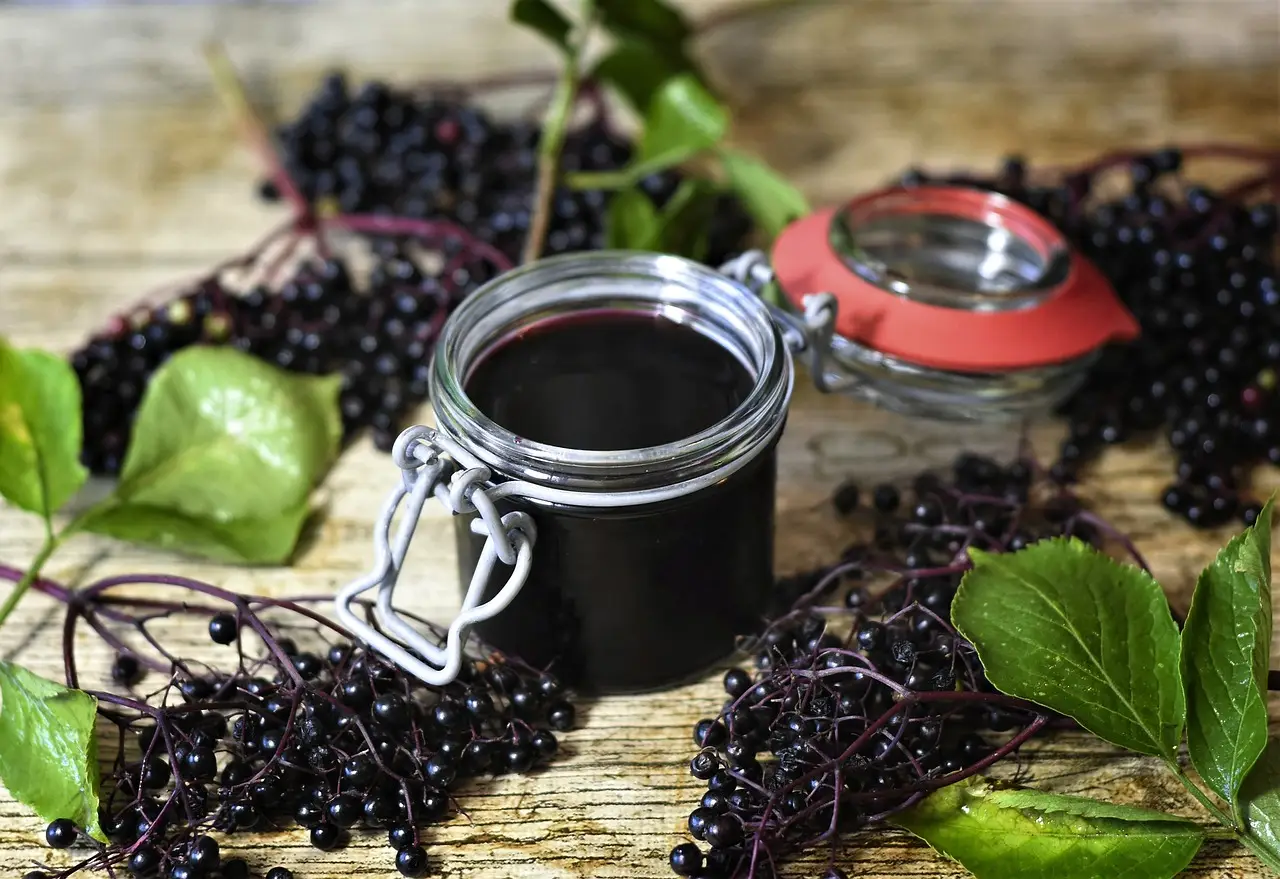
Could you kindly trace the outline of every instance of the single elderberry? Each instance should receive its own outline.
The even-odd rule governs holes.
[[[128,866],[131,873],[138,877],[149,877],[154,875],[158,870],[161,863],[161,856],[159,852],[154,846],[144,845],[134,849],[128,860]]]
[[[293,873],[287,868],[283,866],[276,866],[267,871],[265,879],[293,879]]]
[[[704,861],[702,853],[695,843],[684,843],[673,848],[670,854],[669,860],[671,868],[677,875],[691,877],[698,875],[703,869]]]
[[[74,844],[78,836],[78,832],[74,822],[65,818],[59,818],[48,824],[45,831],[45,838],[48,845],[56,849],[65,849]]]
[[[209,622],[208,629],[211,640],[218,644],[229,645],[236,640],[238,633],[238,624],[234,615],[229,613],[218,613]]]
[[[390,847],[398,851],[417,844],[417,835],[413,825],[405,823],[399,823],[391,826],[388,830],[388,842]]]
[[[406,877],[422,877],[428,870],[428,858],[425,849],[420,845],[415,844],[397,850],[395,861],[397,870]]]
[[[548,723],[553,730],[564,732],[572,729],[576,719],[576,712],[573,705],[565,700],[551,704],[548,710],[547,719]]]
[[[323,822],[311,827],[309,834],[309,839],[312,846],[321,851],[331,851],[338,847],[341,842],[342,832],[336,824]]]

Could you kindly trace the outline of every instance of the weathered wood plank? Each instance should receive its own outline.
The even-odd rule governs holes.
[[[549,69],[550,56],[536,41],[500,24],[504,0],[371,3],[345,1],[318,5],[133,6],[92,9],[0,8],[0,331],[20,343],[64,349],[146,291],[181,278],[248,244],[280,216],[250,198],[255,170],[208,87],[198,48],[209,37],[225,42],[263,104],[291,110],[331,65],[406,82]],[[778,163],[818,198],[831,198],[882,180],[911,162],[989,166],[1011,149],[1051,162],[1080,160],[1104,149],[1163,141],[1225,139],[1280,143],[1280,9],[1273,0],[864,0],[804,4],[723,25],[702,39],[708,63],[739,109],[738,138]],[[691,724],[720,701],[716,677],[666,694],[602,700],[588,707],[585,727],[565,737],[566,758],[539,775],[474,786],[461,799],[469,814],[431,832],[436,874],[453,877],[661,877],[698,787],[684,772]],[[838,520],[824,502],[835,480],[901,478],[926,465],[944,465],[960,447],[1010,454],[1017,438],[1005,430],[916,423],[802,389],[780,450],[779,567],[790,571],[828,559],[869,524]],[[293,568],[248,571],[198,563],[85,536],[68,544],[48,573],[73,580],[138,570],[176,570],[242,590],[295,595],[332,591],[368,565],[372,517],[394,473],[389,461],[362,442],[345,454],[323,489],[329,512]],[[1136,445],[1111,451],[1083,488],[1105,515],[1134,536],[1179,606],[1224,535],[1194,533],[1162,512],[1154,500],[1172,465],[1164,449]],[[1035,744],[1025,765],[1039,785],[1195,814],[1196,810],[1153,762],[1117,754],[1082,736],[1060,736]],[[310,877],[388,875],[391,857],[376,835],[332,856],[313,853],[294,832],[233,842],[260,868],[283,861]],[[415,543],[413,608],[440,617],[457,605],[450,521],[432,509]],[[903,834],[861,837],[842,859],[852,872],[872,878],[961,876]],[[35,595],[19,611],[0,651],[54,677],[59,673],[57,608]],[[40,822],[0,795],[0,871],[66,861],[35,843]],[[34,520],[0,508],[0,560],[25,564],[40,535]],[[1262,874],[1239,849],[1209,845],[1189,876],[1254,879]],[[1034,444],[1047,456],[1062,428],[1049,422],[1033,429]],[[730,8],[726,0],[689,0],[684,5],[701,19]],[[204,635],[193,625],[174,634],[185,650],[205,647]],[[102,675],[110,658],[102,647],[91,647],[87,673]],[[1264,490],[1280,484],[1275,471],[1258,474]],[[795,875],[819,873],[816,859]]]

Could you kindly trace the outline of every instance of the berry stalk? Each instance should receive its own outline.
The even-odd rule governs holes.
[[[541,253],[550,222],[556,185],[560,170],[560,158],[578,93],[582,84],[580,71],[582,56],[596,16],[595,0],[582,0],[579,22],[569,40],[564,66],[559,77],[551,103],[546,112],[542,136],[539,142],[537,177],[532,218],[523,253],[523,262],[535,261]]]

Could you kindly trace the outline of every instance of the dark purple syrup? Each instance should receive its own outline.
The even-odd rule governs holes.
[[[522,509],[534,516],[538,530],[531,576],[513,605],[476,630],[483,639],[536,665],[554,664],[558,674],[582,688],[609,691],[647,689],[678,682],[714,663],[733,649],[735,636],[755,628],[766,610],[771,590],[775,456],[772,445],[744,467],[717,485],[666,503],[619,509],[568,508],[518,501],[503,509]],[[529,440],[580,450],[626,450],[677,442],[711,427],[734,411],[748,395],[755,381],[745,366],[715,340],[665,318],[604,311],[541,324],[505,342],[483,359],[466,379],[466,393],[479,409],[501,426]],[[461,516],[456,523],[462,583],[468,583],[483,544]],[[509,570],[500,566],[489,593],[501,587]]]
[[[536,442],[580,450],[602,451],[636,449],[667,444],[695,435],[728,416],[750,392],[753,381],[743,364],[714,340],[666,318],[605,311],[595,316],[580,316],[539,325],[505,342],[481,361],[465,382],[467,394],[490,419],[520,436]]]

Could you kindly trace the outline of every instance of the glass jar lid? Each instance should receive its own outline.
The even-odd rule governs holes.
[[[996,372],[1049,366],[1079,359],[1110,341],[1134,338],[1139,328],[1099,270],[1072,249],[1053,224],[1024,206],[998,194],[966,187],[941,186],[888,189],[859,197],[838,208],[821,211],[791,225],[776,241],[771,260],[782,293],[799,309],[809,294],[829,291],[838,302],[837,334],[883,354],[923,367],[964,372]]]

